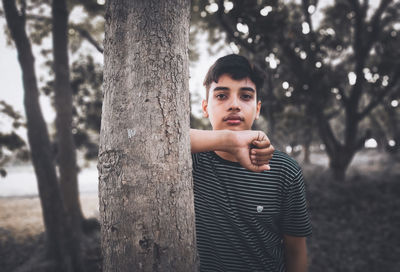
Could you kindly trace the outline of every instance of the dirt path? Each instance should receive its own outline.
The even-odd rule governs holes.
[[[0,197],[0,229],[5,229],[17,239],[21,239],[41,233],[44,229],[42,217],[42,213],[39,197]],[[94,217],[98,217],[98,196],[94,194],[84,194],[80,197],[83,212],[86,218]]]

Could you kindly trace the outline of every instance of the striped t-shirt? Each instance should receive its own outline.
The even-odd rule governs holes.
[[[283,234],[301,237],[309,236],[311,232],[311,226],[306,204],[304,183],[301,170],[297,163],[283,152],[275,151],[270,162],[271,170],[260,173],[252,172],[241,167],[239,163],[224,160],[214,152],[197,153],[192,155],[193,163],[194,192],[195,204],[197,246],[200,258],[200,270],[205,272],[222,271],[226,272],[243,271],[268,271],[281,272],[285,270]]]

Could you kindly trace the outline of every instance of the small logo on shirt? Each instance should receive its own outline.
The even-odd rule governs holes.
[[[262,206],[257,206],[257,212],[260,213],[262,212],[264,207]]]

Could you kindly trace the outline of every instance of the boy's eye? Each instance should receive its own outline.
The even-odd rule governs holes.
[[[243,94],[242,97],[242,99],[247,100],[251,100],[252,99],[252,95],[247,94]]]
[[[224,94],[217,94],[216,97],[217,99],[221,100],[226,98],[226,95]]]

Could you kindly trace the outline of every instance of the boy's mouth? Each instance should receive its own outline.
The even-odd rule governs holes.
[[[224,120],[227,124],[232,125],[236,125],[240,124],[243,120],[243,119],[241,116],[237,115],[230,115],[226,117],[225,116]]]

